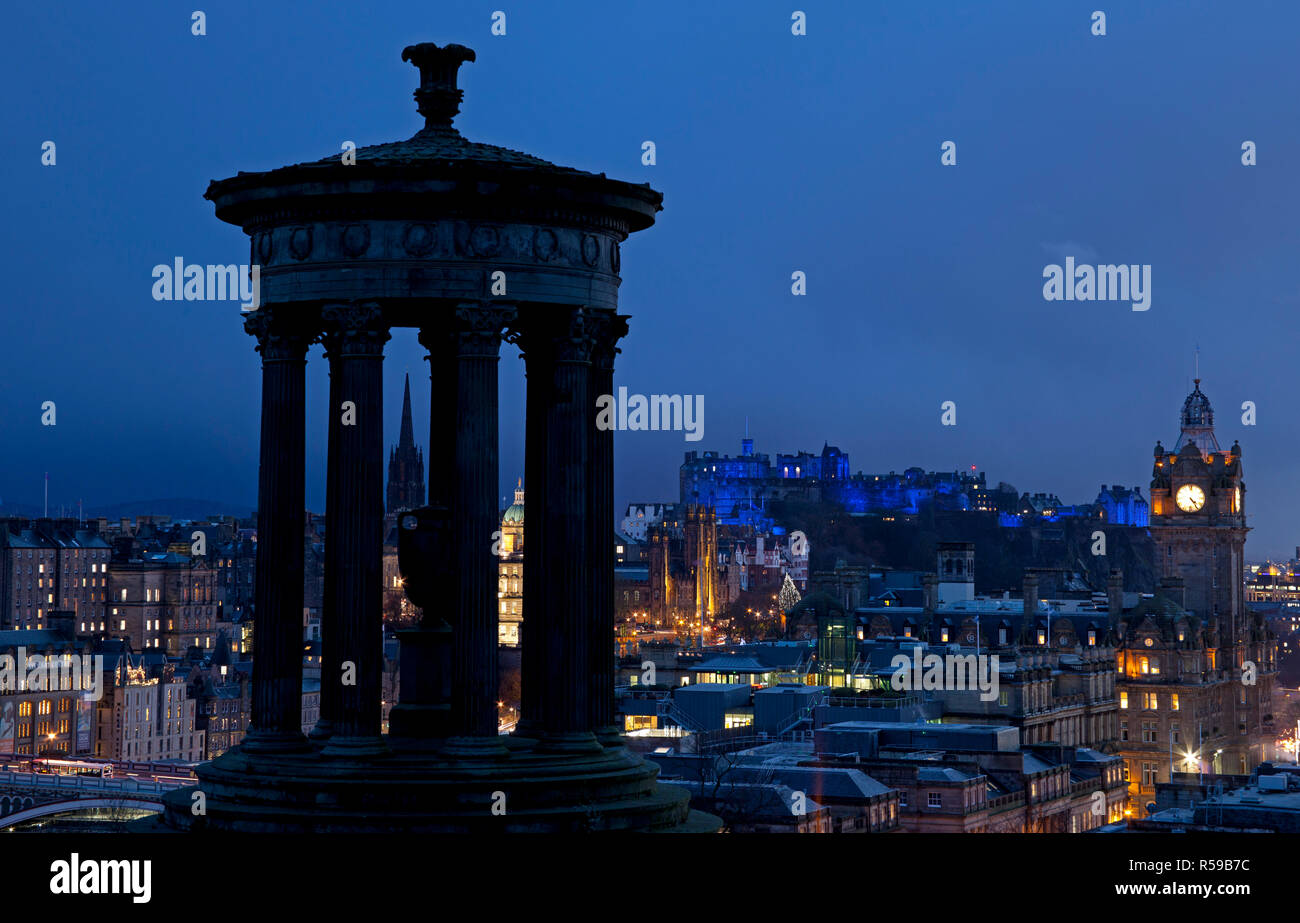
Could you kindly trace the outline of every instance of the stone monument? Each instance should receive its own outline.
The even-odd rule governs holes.
[[[262,305],[244,319],[262,357],[261,425],[252,725],[244,744],[196,770],[205,810],[196,814],[191,788],[167,796],[164,819],[170,828],[236,831],[421,831],[715,830],[718,819],[689,809],[685,790],[656,784],[657,769],[624,746],[614,721],[613,433],[596,429],[596,397],[611,392],[614,360],[628,324],[617,312],[621,242],[653,224],[663,196],[654,190],[465,139],[452,124],[463,97],[456,77],[473,50],[424,43],[401,52],[421,73],[415,99],[426,126],[412,138],[315,161],[213,182],[206,193],[220,219],[243,228],[261,274]],[[425,611],[423,624],[401,634],[401,692],[385,735],[381,723],[383,482],[382,389],[384,346],[393,327],[417,327],[430,367],[429,504],[399,518],[400,558],[410,597]],[[502,341],[518,345],[526,364],[526,467],[529,484],[522,719],[513,735],[497,734],[497,622],[498,360]],[[308,736],[301,731],[305,364],[310,345],[323,343],[330,375],[320,721]]]

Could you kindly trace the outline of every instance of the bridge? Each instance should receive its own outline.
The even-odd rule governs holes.
[[[162,796],[168,791],[194,783],[172,780],[121,778],[104,778],[93,776],[68,776],[7,770],[0,772],[0,831],[34,819],[73,812],[100,810],[162,811]]]

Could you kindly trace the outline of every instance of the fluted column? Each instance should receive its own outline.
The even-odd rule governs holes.
[[[527,734],[539,737],[544,748],[564,752],[592,751],[601,748],[592,730],[590,667],[593,603],[590,491],[594,405],[591,386],[593,339],[586,309],[572,308],[525,325],[521,332],[528,373],[527,471],[530,485],[530,510],[525,519],[525,613],[523,695]],[[540,506],[531,501],[540,485],[543,495]],[[540,519],[540,529],[529,527]]]
[[[498,381],[499,351],[506,327],[515,319],[515,308],[504,304],[462,304],[455,309],[455,414],[454,483],[451,500],[452,534],[459,576],[453,644],[453,716],[460,737],[486,739],[494,749],[498,746],[498,558],[494,553],[494,534],[499,528],[498,492],[499,488]],[[466,742],[453,740],[451,750]]]
[[[525,422],[525,474],[528,478],[527,506],[524,521],[523,613],[525,622],[521,636],[521,708],[514,736],[532,738],[540,736],[545,726],[544,704],[547,698],[549,677],[554,665],[549,663],[545,639],[550,632],[545,600],[548,587],[544,565],[548,521],[540,512],[548,508],[548,482],[546,476],[546,418],[553,388],[554,364],[550,332],[543,320],[525,314],[515,326],[515,340],[524,355],[526,381]]]
[[[329,539],[329,517],[341,509],[338,493],[339,467],[333,451],[327,451],[326,496],[327,532],[324,550],[321,625],[321,651],[322,677],[339,676],[341,672],[338,644],[341,630],[339,598],[337,584],[339,570],[336,545]],[[313,741],[321,742],[333,735],[339,717],[341,704],[340,683],[323,681],[320,687],[319,720],[308,735]],[[322,338],[326,348],[326,357],[329,362],[329,390],[327,420],[328,446],[337,446],[339,437],[335,430],[342,425],[341,414],[336,411],[345,399],[342,395],[342,377],[331,348],[331,340]]]
[[[428,505],[450,507],[454,493],[455,463],[451,448],[455,443],[457,431],[456,403],[458,338],[455,329],[456,321],[454,311],[449,319],[440,318],[435,324],[420,330],[419,341],[428,351],[426,358],[430,365],[429,450],[426,457],[428,482],[426,495]],[[442,451],[433,450],[435,446],[443,447]]]
[[[305,359],[314,333],[284,317],[275,318],[266,307],[245,318],[245,329],[257,339],[262,361],[262,376],[255,600],[255,638],[251,723],[242,746],[248,752],[278,752],[304,749],[307,745],[301,731],[303,566],[305,431]]]
[[[330,362],[331,392],[338,401],[329,408],[328,484],[332,506],[327,510],[326,569],[334,571],[327,588],[333,592],[333,640],[323,633],[322,687],[335,685],[337,713],[332,716],[333,732],[323,754],[346,757],[377,754],[387,750],[381,734],[382,712],[382,554],[384,507],[383,488],[383,351],[390,334],[377,303],[327,305],[322,313],[326,351]]]
[[[613,372],[618,340],[625,336],[628,329],[626,316],[604,311],[592,313],[590,324],[594,343],[592,363],[589,419],[592,461],[588,494],[593,566],[591,575],[592,603],[589,677],[590,681],[589,700],[590,726],[604,745],[619,746],[623,740],[614,719],[615,654],[614,650],[615,610],[614,560],[614,430],[598,428],[595,403],[601,395],[613,395]]]
[[[408,549],[400,553],[419,560],[418,573],[406,578],[406,595],[422,609],[419,626],[398,632],[401,667],[399,701],[389,712],[390,737],[433,740],[449,737],[459,725],[452,708],[452,623],[457,618],[446,600],[457,601],[459,580],[451,535],[451,509],[455,480],[457,345],[453,322],[440,319],[419,331],[419,341],[426,349],[430,369],[427,508],[402,515],[399,521],[399,547]]]

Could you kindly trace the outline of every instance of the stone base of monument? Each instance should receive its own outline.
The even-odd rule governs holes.
[[[480,760],[460,745],[445,754],[403,746],[401,741],[390,741],[391,751],[382,757],[332,758],[315,753],[260,755],[236,749],[197,769],[203,812],[196,814],[195,788],[178,789],[164,797],[164,821],[169,829],[195,831],[311,833],[355,833],[658,832],[716,832],[722,824],[717,817],[690,809],[686,789],[656,784],[657,768],[623,747],[606,747],[594,753],[568,754],[545,750],[530,740],[502,736],[500,748],[485,748]]]

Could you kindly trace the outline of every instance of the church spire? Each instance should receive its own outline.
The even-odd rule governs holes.
[[[405,377],[403,406],[400,427],[398,448],[414,448],[411,402],[408,372]]]
[[[423,506],[425,494],[424,469],[422,453],[414,444],[409,378],[409,373],[405,379],[402,415],[398,444],[392,448],[389,459],[387,489],[387,509],[389,513]]]

